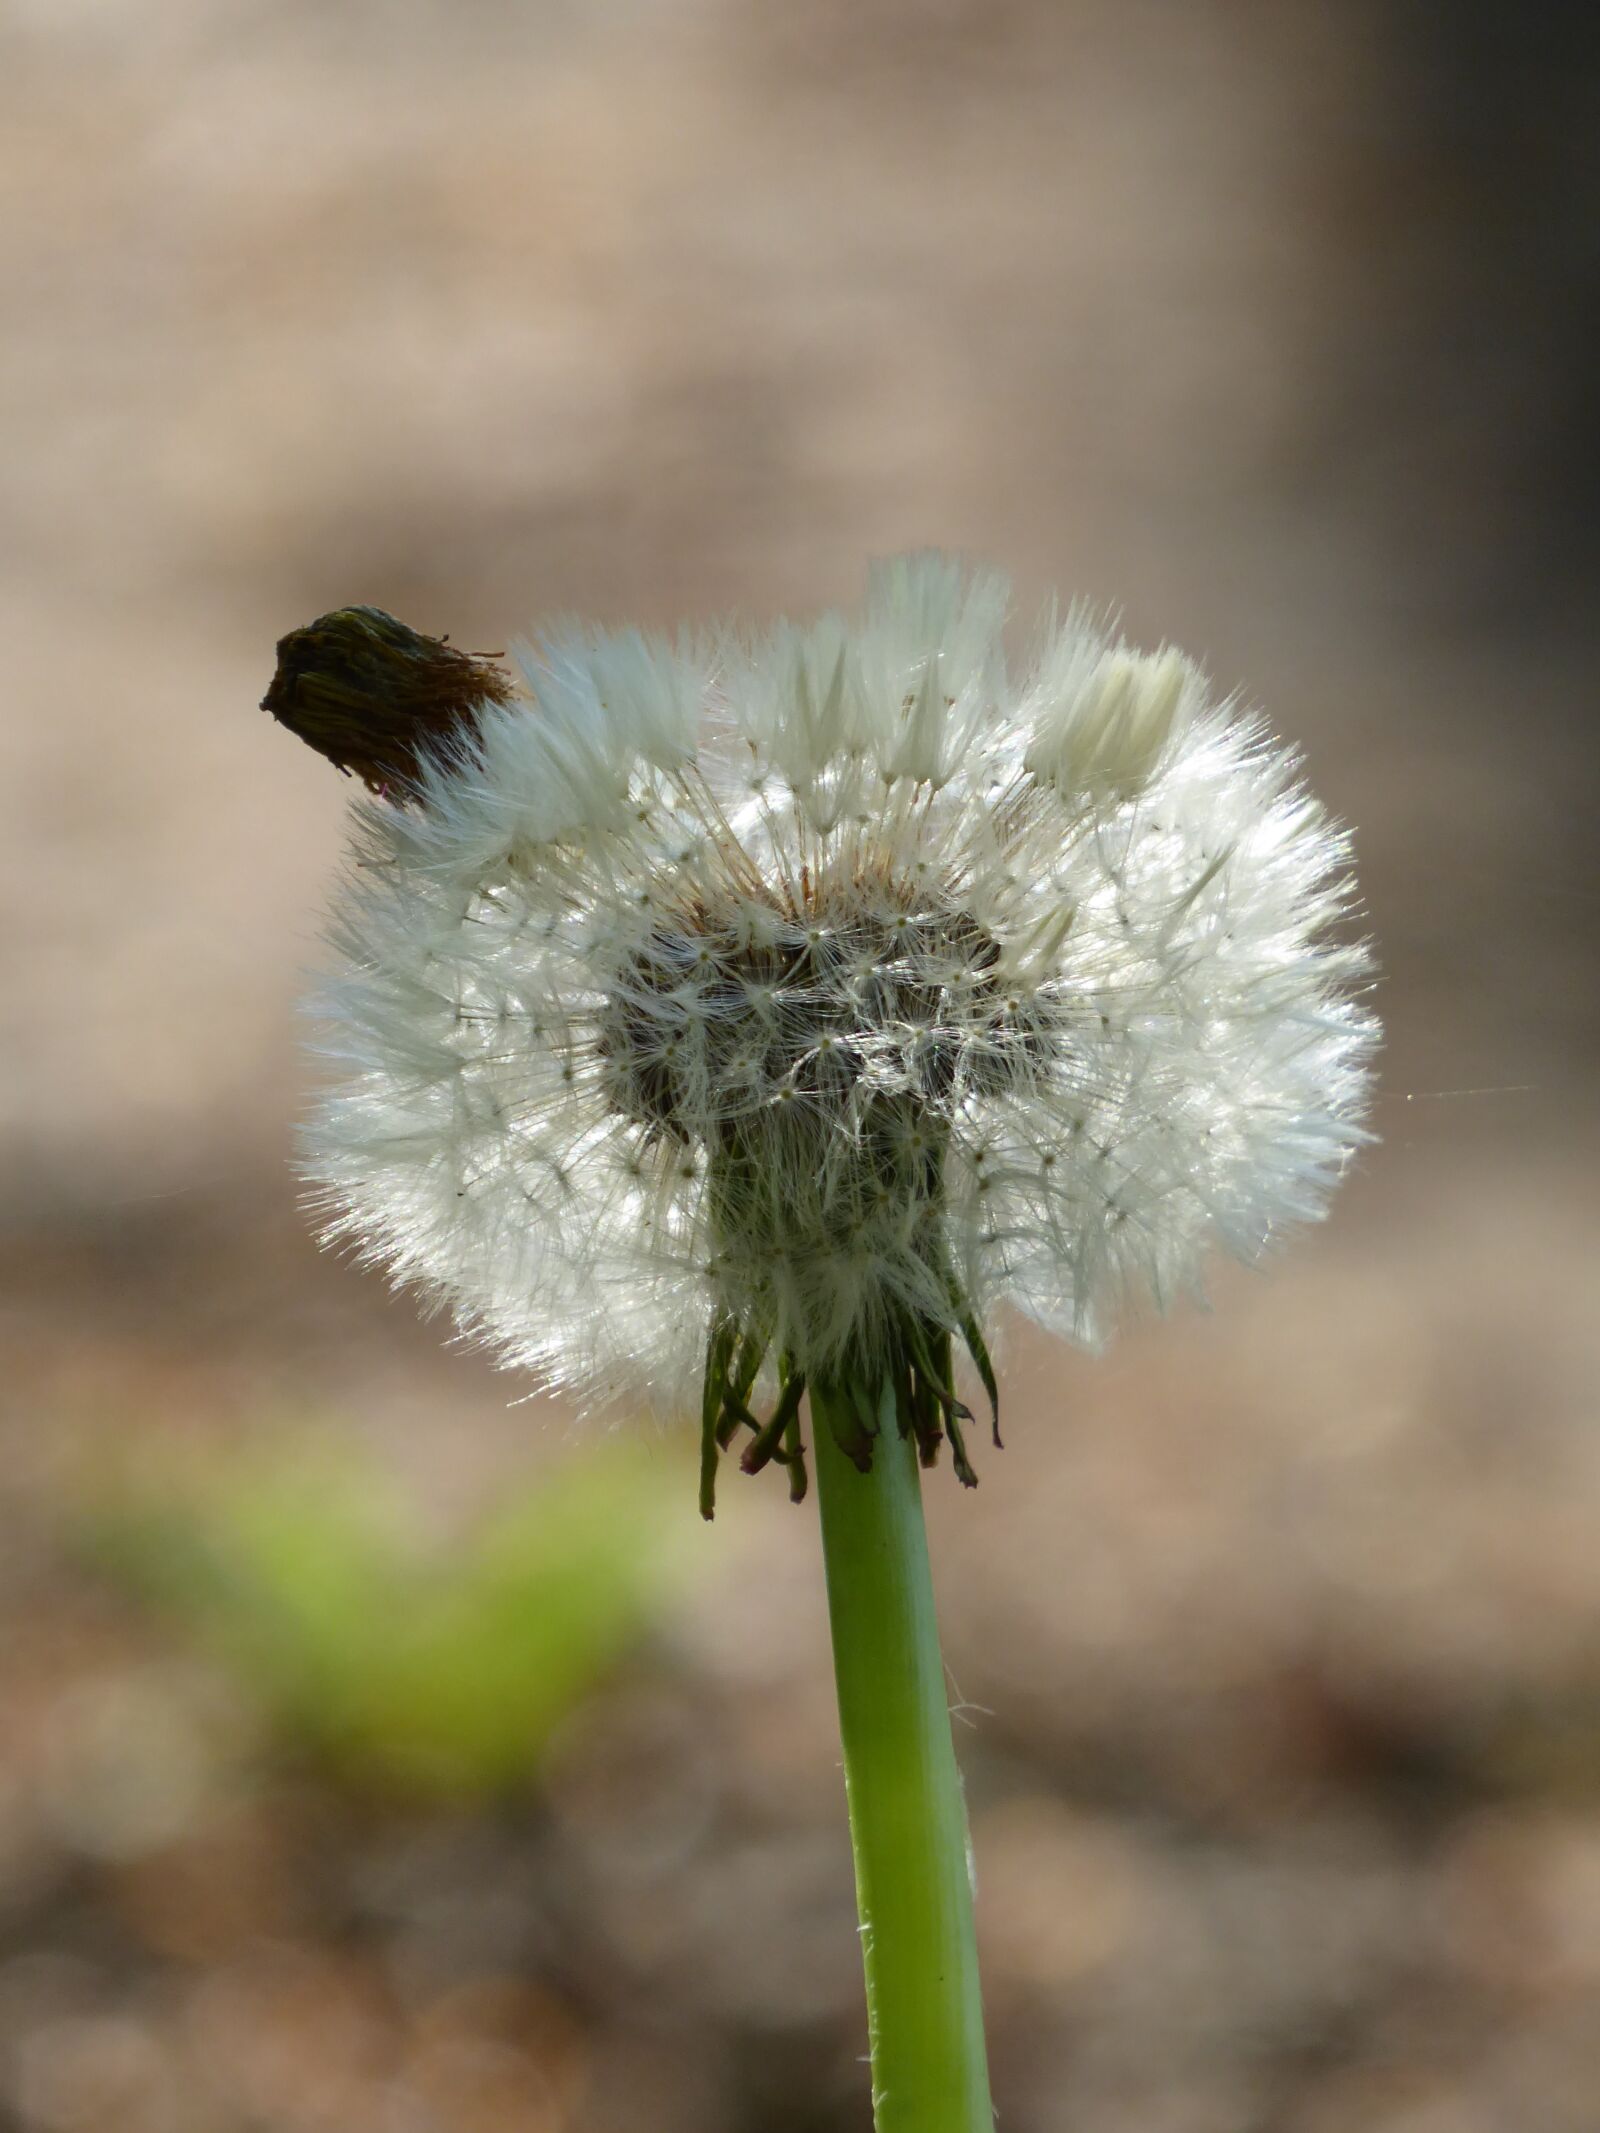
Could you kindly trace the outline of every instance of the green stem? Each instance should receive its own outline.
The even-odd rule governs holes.
[[[871,1469],[863,1474],[839,1446],[832,1421],[853,1436],[860,1426],[846,1393],[812,1386],[813,1436],[847,1793],[857,1881],[877,2133],[993,2133],[977,1965],[965,1809],[954,1753],[945,1678],[936,1623],[915,1442],[901,1435],[892,1383],[882,1387]]]

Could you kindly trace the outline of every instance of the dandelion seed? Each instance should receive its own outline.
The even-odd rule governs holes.
[[[354,866],[333,929],[342,964],[318,1001],[338,1075],[309,1129],[308,1163],[330,1231],[442,1300],[507,1362],[584,1401],[626,1394],[687,1406],[725,1327],[733,1328],[726,1392],[744,1410],[759,1371],[877,1383],[912,1353],[940,1383],[950,1350],[1007,1303],[1080,1341],[1099,1342],[1131,1301],[1192,1292],[1214,1246],[1250,1259],[1287,1225],[1316,1216],[1359,1141],[1376,1025],[1360,999],[1367,959],[1332,930],[1349,909],[1349,852],[1260,721],[1213,699],[1198,668],[1172,649],[1140,656],[1074,610],[1016,675],[1003,651],[1004,581],[921,555],[876,570],[859,615],[675,638],[556,629],[522,655],[522,694],[490,668],[475,700],[411,742],[387,741],[388,792],[360,805]]]

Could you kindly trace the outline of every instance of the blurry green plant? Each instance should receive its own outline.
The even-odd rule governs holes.
[[[96,1567],[169,1616],[228,1669],[288,1739],[315,1752],[351,1784],[451,1798],[512,1791],[530,1777],[553,1730],[643,1636],[672,1576],[658,1460],[640,1447],[616,1443],[565,1460],[464,1538],[430,1545],[400,1494],[357,1457],[301,1450],[176,1467],[99,1488],[84,1531]]]

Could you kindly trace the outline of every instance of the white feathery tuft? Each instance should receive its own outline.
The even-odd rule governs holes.
[[[753,1325],[810,1374],[874,1355],[908,1312],[947,1325],[957,1296],[981,1324],[1003,1300],[1080,1341],[1098,1341],[1130,1301],[1192,1293],[1213,1246],[1252,1260],[1285,1225],[1316,1218],[1358,1143],[1377,1024],[1361,1001],[1369,962],[1336,928],[1351,906],[1349,850],[1259,721],[1213,701],[1197,668],[1174,650],[1136,654],[1076,611],[1049,625],[1026,673],[1007,671],[1004,580],[916,555],[874,570],[861,614],[667,640],[565,624],[519,654],[526,694],[478,715],[474,738],[427,762],[413,794],[359,805],[353,865],[330,934],[341,965],[316,1000],[335,1074],[308,1131],[308,1166],[332,1233],[431,1292],[509,1363],[589,1402],[629,1393],[672,1407],[694,1394],[714,1319]]]

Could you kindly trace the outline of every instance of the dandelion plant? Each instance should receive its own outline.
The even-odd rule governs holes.
[[[816,1477],[859,1899],[879,2133],[971,2133],[991,2126],[966,1839],[922,1524],[921,1473],[942,1460],[971,1487],[984,1453],[964,1384],[998,1445],[1000,1394],[987,1340],[1003,1303],[1082,1343],[1099,1342],[1129,1302],[1192,1293],[1215,1246],[1250,1261],[1288,1224],[1318,1216],[1358,1142],[1375,1025],[1361,1001],[1366,958],[1338,929],[1350,903],[1349,851],[1260,720],[1215,697],[1179,651],[1136,652],[1078,609],[1046,616],[1020,669],[1008,660],[1006,582],[932,554],[875,569],[859,614],[663,637],[561,624],[518,653],[521,679],[370,609],[343,609],[284,639],[267,709],[369,785],[331,935],[339,966],[317,1001],[335,1074],[308,1130],[307,1163],[327,1231],[444,1304],[508,1364],[581,1403],[635,1402],[700,1416],[699,1510],[710,1519],[725,1468],[777,1471],[797,1501]]]

